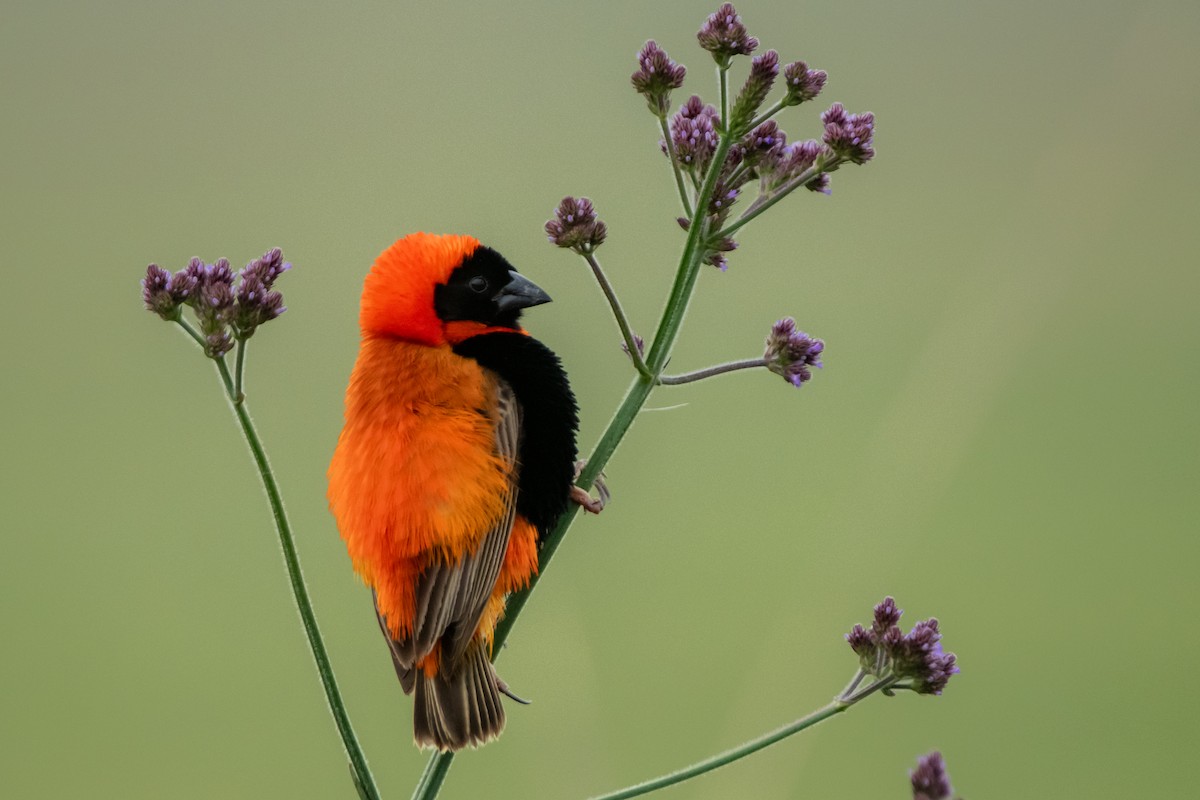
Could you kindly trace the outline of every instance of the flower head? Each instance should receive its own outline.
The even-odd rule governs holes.
[[[913,793],[913,800],[949,800],[954,792],[947,773],[942,755],[939,751],[934,751],[919,759],[915,770],[910,771],[910,777]]]
[[[702,48],[712,53],[715,61],[723,67],[727,67],[732,57],[736,55],[747,55],[754,51],[758,45],[758,39],[749,35],[732,3],[724,3],[714,13],[710,15],[697,33],[697,38]]]
[[[769,120],[752,129],[741,141],[744,162],[750,167],[756,168],[763,163],[775,164],[778,160],[778,154],[786,144],[786,134],[777,124],[774,120]]]
[[[146,277],[143,281],[143,299],[147,307],[165,320],[180,321],[181,306],[188,305],[194,310],[205,352],[210,357],[219,358],[231,349],[235,340],[250,337],[258,326],[277,317],[285,311],[282,295],[271,288],[277,278],[292,267],[290,263],[284,262],[280,248],[273,248],[235,274],[228,259],[220,258],[210,265],[197,258],[192,258],[186,267],[173,275],[153,264],[148,267]]]
[[[686,73],[686,68],[677,64],[669,58],[665,50],[661,49],[654,40],[648,40],[638,55],[639,69],[632,74],[631,81],[636,91],[644,96],[651,111],[661,118],[665,116],[669,108],[670,91],[681,87]]]
[[[718,135],[716,130],[717,110],[711,105],[705,105],[698,96],[692,96],[672,119],[670,125],[671,139],[676,161],[681,168],[703,174],[718,144]],[[663,150],[668,152],[664,143]]]
[[[762,175],[763,189],[767,191],[778,188],[808,172],[811,176],[804,185],[812,191],[828,191],[828,175],[823,172],[813,172],[813,168],[820,169],[834,160],[833,152],[815,140],[806,140],[777,147],[764,153],[757,171]]]
[[[578,253],[583,254],[592,252],[605,241],[607,230],[605,223],[598,219],[592,202],[587,197],[575,198],[567,195],[560,203],[555,212],[555,218],[546,222],[545,228],[549,241],[558,246],[571,249]]]
[[[732,134],[739,137],[747,130],[754,116],[766,98],[779,72],[779,61],[777,51],[770,50],[756,57],[752,61],[750,73],[730,112]]]
[[[824,86],[828,77],[826,71],[809,69],[806,63],[801,60],[787,65],[784,70],[786,93],[782,103],[786,106],[798,105],[816,98]]]
[[[174,320],[178,314],[179,303],[175,299],[169,289],[171,277],[169,272],[152,263],[148,265],[146,274],[141,283],[143,291],[143,300],[147,309],[155,313],[165,320]]]
[[[783,377],[798,389],[812,377],[811,367],[821,368],[820,356],[824,348],[824,341],[813,338],[796,328],[794,319],[787,317],[776,322],[766,340],[764,359],[769,370]]]
[[[881,678],[895,678],[892,688],[910,689],[920,694],[941,694],[951,676],[959,672],[955,654],[943,652],[938,621],[935,617],[916,623],[907,635],[897,626],[902,613],[890,596],[875,607],[872,627],[869,631],[856,624],[845,637],[853,652],[859,656],[860,665],[865,673]]]
[[[870,111],[859,114],[848,114],[841,103],[835,103],[820,116],[825,128],[824,143],[842,160],[858,164],[864,164],[876,155],[873,148],[874,116]]]

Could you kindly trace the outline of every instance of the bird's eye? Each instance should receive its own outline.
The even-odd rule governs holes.
[[[473,291],[477,293],[484,293],[488,288],[488,282],[483,276],[474,276],[468,283],[468,287]]]

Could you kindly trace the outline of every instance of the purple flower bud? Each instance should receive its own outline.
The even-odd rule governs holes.
[[[756,113],[766,98],[779,72],[778,53],[772,49],[753,59],[749,76],[738,95],[730,112],[730,127],[733,136],[740,136],[745,133]]]
[[[909,773],[913,792],[913,800],[949,800],[952,796],[954,791],[950,782],[941,753],[936,750],[918,760],[917,768]]]
[[[234,275],[230,263],[227,258],[219,258],[206,270],[208,282],[212,284],[223,284],[229,287],[233,285]]]
[[[799,388],[812,377],[811,367],[821,368],[822,364],[819,357],[825,347],[823,341],[811,337],[796,328],[794,320],[789,317],[776,322],[767,338],[764,356],[768,369],[783,377],[793,385]]]
[[[839,159],[857,164],[864,164],[876,155],[873,147],[874,115],[869,112],[848,115],[841,103],[835,103],[820,117],[825,127],[824,142]]]
[[[168,287],[174,301],[179,304],[194,304],[194,299],[198,291],[200,282],[194,274],[185,269],[172,275]]]
[[[670,125],[670,133],[677,163],[683,169],[701,174],[705,171],[718,144],[718,136],[714,122],[717,117],[717,110],[712,105],[703,105],[698,97],[693,96],[672,119]]]
[[[774,165],[779,161],[780,154],[786,144],[786,134],[779,128],[774,120],[768,120],[750,131],[741,141],[744,162],[749,166],[756,169],[763,163]]]
[[[891,627],[897,625],[903,613],[896,605],[893,597],[888,596],[874,607],[873,630],[876,636],[880,636]]]
[[[643,337],[637,334],[633,334],[634,343],[637,348],[639,355],[645,355],[645,343]],[[628,345],[622,341],[621,346],[622,351],[627,355],[630,355]]]
[[[874,636],[863,628],[860,624],[856,624],[845,637],[853,652],[860,657],[863,669],[869,671],[876,660],[876,641]]]
[[[729,264],[724,254],[732,251],[738,247],[738,242],[730,237],[723,237],[709,243],[703,262],[717,268],[723,272],[727,270]]]
[[[790,106],[814,99],[819,95],[827,80],[827,73],[821,70],[810,70],[805,62],[797,61],[786,66],[784,72],[786,87],[786,94],[783,100],[784,105]]]
[[[639,69],[631,75],[631,81],[636,91],[644,96],[651,111],[661,118],[665,116],[670,106],[669,99],[671,90],[681,88],[686,72],[686,68],[677,64],[669,58],[666,52],[659,47],[655,41],[651,40],[646,42],[638,56]]]
[[[146,308],[166,320],[175,320],[178,315],[179,304],[172,294],[169,288],[171,279],[171,274],[154,263],[147,266],[146,276],[141,282],[143,300]]]
[[[712,105],[706,105],[698,95],[692,95],[681,107],[678,113],[679,117],[690,119],[705,114],[715,117],[718,111]]]
[[[712,53],[715,61],[723,67],[727,66],[733,56],[750,54],[758,45],[758,40],[748,34],[733,4],[725,3],[718,8],[716,12],[710,15],[697,34],[697,38],[702,48]]]
[[[544,228],[550,242],[560,247],[569,248],[580,254],[592,252],[605,241],[607,230],[606,225],[598,219],[592,202],[587,197],[575,198],[567,195],[560,203],[555,212],[556,218],[547,221]]]
[[[222,275],[220,280],[210,280],[202,285],[193,306],[202,332],[207,336],[224,330],[227,325],[233,321],[235,298],[230,284],[224,282]]]
[[[275,280],[284,272],[290,269],[292,265],[283,261],[282,252],[279,248],[272,248],[261,257],[250,262],[240,271],[240,283],[236,292],[236,310],[233,315],[233,323],[240,338],[249,338],[259,326],[276,318],[286,310],[282,302],[282,295],[271,288]]]
[[[260,281],[266,289],[270,289],[275,281],[282,273],[291,269],[292,265],[283,261],[281,249],[277,247],[269,250],[260,258],[250,262],[242,269],[240,274],[243,280],[247,277],[252,275]]]
[[[209,357],[214,359],[219,358],[229,351],[233,346],[233,342],[227,329],[222,328],[205,335],[205,354]]]

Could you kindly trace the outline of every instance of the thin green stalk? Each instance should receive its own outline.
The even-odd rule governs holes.
[[[822,172],[826,172],[837,167],[841,162],[835,158],[829,162],[815,164],[801,173],[767,196],[760,195],[737,220],[715,234],[714,238],[726,237],[731,236],[738,230],[763,213],[786,196],[796,189],[806,184]]]
[[[659,117],[660,127],[663,134],[668,156],[676,183],[680,199],[686,216],[691,219],[692,210],[679,165],[676,156],[673,141],[669,131],[665,115]]]
[[[299,561],[291,528],[284,509],[281,496],[265,452],[244,402],[238,402],[226,362],[221,358],[215,360],[218,370],[226,387],[227,393],[259,471],[263,486],[271,506],[295,601],[326,696],[330,711],[340,734],[360,792],[369,800],[379,800],[380,796],[345,709],[314,613]]]
[[[454,756],[454,752],[438,753],[431,757],[413,794],[413,800],[421,798],[432,798],[436,797],[448,771]]]
[[[649,378],[650,373],[644,361],[627,318],[611,284],[593,252],[584,252],[583,257],[592,269],[593,273],[609,304],[622,335],[631,359],[639,374]]]
[[[704,183],[699,192],[681,259],[674,283],[648,355],[647,364],[653,374],[661,374],[672,349],[693,292],[703,254],[702,239],[706,235],[704,218],[723,163],[732,144],[732,137],[722,135],[709,166]]]
[[[718,66],[718,77],[720,96],[720,121],[723,133],[727,135],[729,131],[728,82],[727,74],[729,67],[729,63]]]
[[[778,101],[767,110],[756,117],[748,124],[747,131],[752,130],[762,123],[768,120],[784,108],[786,107],[782,99]]]
[[[677,385],[689,383],[717,375],[743,369],[762,367],[766,366],[766,360],[761,357],[756,358],[724,363],[691,372],[678,375],[659,375],[658,382],[663,385]]]
[[[186,319],[180,315],[175,318],[175,322],[203,349],[207,346],[205,339],[200,334]],[[181,313],[181,309],[177,309],[177,313]]]
[[[243,380],[246,345],[246,339],[238,338],[234,376],[234,391],[233,395],[235,403],[240,403],[244,401]]]
[[[846,710],[851,704],[839,699],[812,713],[783,727],[724,752],[677,771],[612,793],[596,796],[591,800],[621,800],[638,796],[691,779],[729,764],[759,751],[792,735],[815,725]]]

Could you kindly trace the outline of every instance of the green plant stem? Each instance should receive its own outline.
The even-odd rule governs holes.
[[[841,162],[836,157],[828,162],[815,164],[784,184],[783,186],[767,195],[760,195],[737,220],[715,234],[714,238],[726,237],[731,236],[738,230],[763,213],[786,196],[796,189],[806,184],[822,172],[827,172],[837,168]]]
[[[592,798],[592,800],[621,800],[638,796],[685,781],[727,765],[759,751],[792,735],[811,727],[848,709],[852,704],[839,699],[808,715],[762,736],[685,768],[627,788]]]
[[[707,171],[704,183],[697,196],[686,241],[670,296],[663,313],[646,363],[653,378],[640,374],[635,377],[621,403],[576,481],[577,486],[589,490],[650,395],[669,356],[687,308],[703,256],[702,236],[703,218],[732,140],[723,134]],[[539,549],[539,571],[525,589],[510,596],[506,604],[504,616],[497,625],[493,641],[493,660],[497,657],[512,628],[536,586],[545,573],[554,554],[579,511],[576,505],[562,515]],[[439,753],[433,754],[413,795],[413,800],[429,800],[436,797],[454,758],[454,753]]]
[[[751,131],[762,123],[768,120],[784,108],[786,107],[783,100],[778,101],[767,110],[756,117],[749,123],[747,130]]]
[[[207,346],[205,339],[200,334],[189,322],[180,315],[175,318],[175,322],[203,349]],[[177,309],[177,312],[181,312],[181,309]]]
[[[264,449],[244,403],[238,400],[224,357],[216,360],[217,368],[226,387],[228,397],[259,471],[263,486],[271,506],[293,594],[331,713],[343,742],[357,784],[367,800],[379,800],[380,796],[345,709],[314,613],[299,561],[291,528],[284,509],[280,493]]]
[[[720,123],[722,131],[727,135],[729,134],[728,80],[727,75],[729,68],[729,63],[718,66],[718,77],[720,97]]]
[[[685,215],[690,218],[693,212],[690,203],[676,155],[673,140],[668,129],[665,115],[658,117],[667,150],[667,155],[670,161],[678,192]]]
[[[647,363],[652,373],[657,375],[661,373],[669,357],[692,295],[703,255],[703,240],[707,233],[704,218],[722,166],[732,143],[731,136],[721,136],[715,153],[709,165],[704,182],[698,194],[684,249],[672,288],[647,358]]]
[[[717,375],[743,369],[762,367],[766,366],[766,360],[760,356],[759,358],[747,359],[715,365],[703,369],[677,375],[659,375],[658,382],[663,385],[678,385],[693,382]]]
[[[246,346],[246,339],[238,338],[234,376],[234,388],[233,395],[235,403],[240,403],[244,401],[243,380]]]
[[[581,254],[592,269],[593,273],[609,304],[624,340],[628,352],[638,373],[648,378],[650,374],[646,366],[627,318],[612,286],[593,252],[586,252]]]

